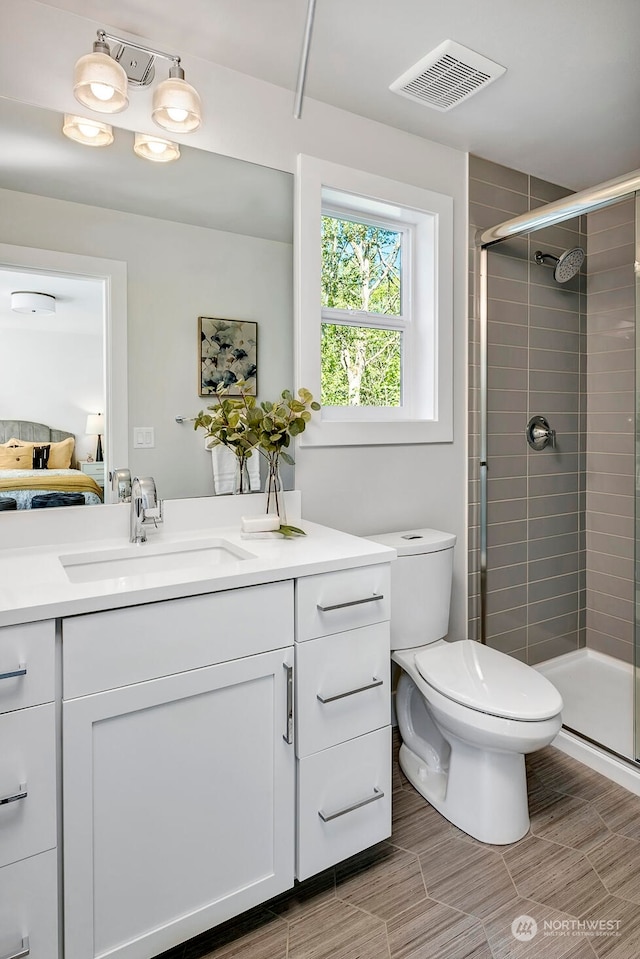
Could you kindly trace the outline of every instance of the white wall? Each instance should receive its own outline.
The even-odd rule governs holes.
[[[206,122],[200,131],[182,142],[293,172],[298,153],[305,153],[414,184],[454,197],[454,443],[413,447],[301,450],[297,456],[297,482],[302,491],[305,512],[310,518],[359,533],[425,524],[447,529],[457,534],[452,632],[462,636],[466,621],[466,423],[467,155],[306,98],[302,120],[293,120],[293,93],[196,58],[181,50],[190,81],[197,87],[205,104]],[[118,24],[88,20],[27,0],[4,0],[3,56],[0,60],[0,94],[55,109],[76,112],[70,81],[73,61],[88,50],[98,27],[118,33]],[[147,309],[140,316],[129,304],[130,380],[132,416],[146,414],[155,391]],[[116,122],[126,128],[153,133],[149,108],[151,93],[147,90],[132,95],[130,107]],[[148,44],[161,48],[171,48],[171,37],[152,36],[153,17],[150,11]],[[176,354],[176,362],[192,362],[182,350]]]
[[[103,405],[103,382],[102,337],[98,335],[80,334],[51,329],[54,318],[46,317],[49,327],[45,329],[41,320],[36,328],[27,315],[23,326],[0,324],[0,418],[31,420],[76,434],[76,458],[83,459],[90,452],[95,453],[96,440],[85,435],[87,411],[99,411]]]

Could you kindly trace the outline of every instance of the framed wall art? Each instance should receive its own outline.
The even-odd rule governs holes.
[[[207,396],[216,393],[219,384],[223,384],[225,395],[238,395],[239,391],[236,385],[240,380],[245,382],[245,392],[255,396],[257,392],[257,323],[253,322],[200,316],[198,320],[198,344],[199,354],[198,371],[200,396]]]

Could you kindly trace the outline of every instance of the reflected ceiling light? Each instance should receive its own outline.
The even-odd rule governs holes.
[[[155,162],[170,162],[176,160],[180,157],[180,151],[177,143],[158,137],[151,135],[136,133],[134,141],[134,152],[139,156]]]
[[[16,291],[11,293],[11,307],[12,311],[23,314],[46,315],[53,315],[56,311],[56,297],[50,294],[28,291]]]
[[[111,145],[114,139],[112,127],[107,123],[90,118],[86,118],[75,115],[64,114],[63,131],[64,135],[74,141],[85,145],[98,147]]]
[[[75,65],[73,91],[77,100],[84,105],[100,113],[116,113],[125,109],[128,104],[127,90],[128,80],[127,75],[123,67],[111,57],[111,51],[103,31],[98,31],[98,40],[94,42],[93,52],[80,58]]]
[[[74,94],[79,101],[97,112],[115,113],[124,109],[128,105],[127,86],[149,86],[154,79],[156,58],[161,58],[170,61],[169,78],[159,83],[154,93],[152,107],[152,119],[161,127],[172,132],[183,133],[196,130],[202,122],[201,100],[197,92],[185,79],[179,56],[163,52],[107,33],[103,30],[99,30],[93,53],[80,58],[76,65],[74,79]],[[106,41],[114,43],[112,49]]]

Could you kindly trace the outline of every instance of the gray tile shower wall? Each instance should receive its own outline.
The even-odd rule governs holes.
[[[587,215],[588,253],[587,348],[586,529],[586,646],[629,662],[633,662],[633,592],[634,506],[635,315],[634,236],[635,200],[627,199],[611,207]]]
[[[587,243],[578,219],[495,245],[489,250],[488,307],[488,420],[487,643],[530,664],[579,648],[585,644],[585,559],[586,277],[583,273],[561,286],[553,278],[553,270],[532,260],[537,249],[559,256],[566,249]],[[566,189],[475,157],[470,157],[471,287],[474,292],[470,329],[470,557],[469,636],[479,637],[478,374],[479,344],[474,242],[476,229],[490,226],[567,194]],[[556,448],[535,453],[524,440],[527,421],[535,413],[546,416],[557,433]]]

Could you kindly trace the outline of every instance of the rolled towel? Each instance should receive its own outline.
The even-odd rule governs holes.
[[[234,493],[234,486],[237,458],[233,452],[222,444],[218,444],[211,448],[213,478],[214,482],[214,491],[216,495]],[[259,454],[255,451],[247,461],[247,465],[249,476],[250,492],[259,491],[261,487],[260,477]]]

